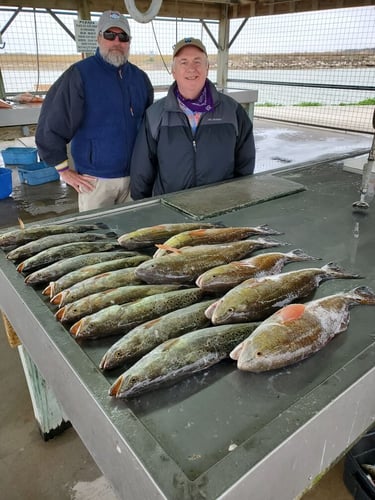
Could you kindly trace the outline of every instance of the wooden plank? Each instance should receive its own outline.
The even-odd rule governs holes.
[[[41,375],[24,346],[20,345],[18,348],[21,361],[29,390],[34,413],[41,435],[45,441],[59,434],[71,425],[63,410],[52,391],[45,380]]]
[[[207,0],[203,2],[199,0],[181,1],[163,1],[159,16],[164,17],[180,17],[194,19],[215,19],[219,20],[223,17],[221,8],[224,4],[229,6],[228,13],[228,18],[238,18],[282,14],[294,12],[304,12],[320,10],[368,6],[375,5],[375,0],[328,0],[322,1],[314,0],[284,1],[245,0],[241,0],[241,3],[224,0]],[[2,6],[13,6],[77,11],[77,2],[72,0],[20,0],[15,2],[11,0],[2,0]],[[123,0],[87,0],[86,7],[92,12],[101,12],[105,10],[115,9],[127,13]],[[142,11],[146,11],[150,4],[149,0],[137,0],[137,7]]]

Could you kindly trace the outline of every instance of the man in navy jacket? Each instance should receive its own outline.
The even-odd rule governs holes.
[[[172,71],[175,81],[171,86],[166,97],[156,102],[147,110],[134,147],[131,166],[131,193],[133,199],[140,199],[219,182],[253,173],[255,164],[255,151],[252,122],[242,106],[229,96],[217,91],[215,87],[207,78],[209,65],[206,49],[199,39],[185,38],[174,46]]]
[[[153,101],[154,94],[152,85],[146,73],[128,61],[131,36],[129,23],[123,15],[115,11],[105,11],[99,19],[97,29],[97,39],[98,47],[95,54],[74,64],[64,72],[49,90],[43,103],[36,133],[36,143],[40,157],[47,165],[56,167],[62,180],[74,188],[78,193],[79,211],[112,206],[130,200],[130,160],[136,136],[145,110]],[[67,149],[67,144],[71,142],[71,153],[74,164],[74,170],[69,164]]]

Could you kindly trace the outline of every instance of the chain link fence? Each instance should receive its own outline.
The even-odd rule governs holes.
[[[258,90],[258,101],[255,107],[255,117],[365,133],[372,132],[372,115],[375,104],[375,7],[358,7],[319,12],[311,12],[230,20],[228,72],[228,88]],[[45,9],[0,7],[0,27],[1,31],[0,60],[3,98],[10,98],[23,91],[42,96],[64,70],[85,55],[77,52],[74,34],[74,23],[78,13]],[[208,50],[210,62],[210,77],[215,83],[217,79],[217,48],[213,40],[218,40],[219,21],[157,18],[148,24],[139,24],[129,18],[132,34],[130,60],[147,72],[156,90],[156,96],[172,82],[171,67],[172,47],[181,37],[190,36],[201,38]],[[91,20],[96,21],[101,13],[92,13]]]

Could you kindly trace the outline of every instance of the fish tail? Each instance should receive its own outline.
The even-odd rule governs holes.
[[[119,395],[123,381],[123,375],[117,378],[117,379],[114,383],[110,388],[109,391],[109,395],[117,397]]]
[[[331,277],[340,278],[362,278],[364,277],[358,274],[348,272],[340,266],[335,262],[330,262],[324,266],[323,265],[322,270],[326,271]]]
[[[280,235],[285,233],[270,228],[268,224],[263,224],[258,226],[254,229],[257,229],[261,231],[267,232],[268,235]]]
[[[282,242],[275,240],[269,239],[265,239],[259,238],[257,241],[261,244],[265,245],[266,247],[283,246],[290,245],[290,243],[286,242]]]
[[[321,260],[321,258],[319,257],[314,257],[307,254],[301,249],[299,248],[300,249],[295,249],[293,250],[287,254],[289,258],[293,259],[294,257],[297,261],[312,260]]]
[[[366,305],[375,305],[375,294],[373,290],[369,287],[367,286],[359,286],[348,292],[354,300],[358,303]]]

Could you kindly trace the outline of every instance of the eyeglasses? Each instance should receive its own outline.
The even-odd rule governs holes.
[[[103,39],[110,41],[114,41],[117,37],[119,41],[120,42],[125,43],[130,41],[130,37],[127,33],[123,32],[119,32],[119,33],[111,31],[106,31],[102,32]]]

